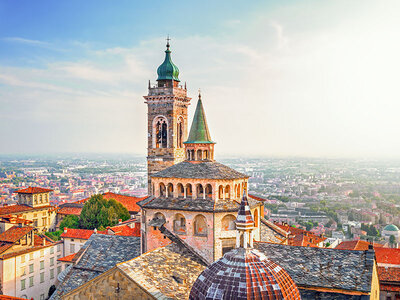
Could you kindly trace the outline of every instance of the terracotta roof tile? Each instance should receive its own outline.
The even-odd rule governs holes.
[[[4,232],[0,234],[0,241],[3,242],[13,243],[17,241],[30,232],[34,230],[34,227],[27,226],[25,227],[21,227],[13,226]]]
[[[140,223],[136,223],[136,225],[134,228],[130,228],[130,227],[126,225],[110,227],[109,229],[113,231],[116,235],[123,236],[133,236],[140,237]]]
[[[16,297],[5,295],[0,295],[0,300],[26,300],[26,298],[22,298]]]
[[[77,253],[75,253],[70,255],[57,259],[59,260],[56,261],[68,262],[72,262],[73,258],[75,257]]]
[[[60,237],[63,238],[68,238],[85,239],[89,239],[90,237],[94,232],[94,230],[83,229],[65,228],[64,227],[64,232],[62,233]]]
[[[82,209],[83,208],[75,207],[61,207],[57,212],[57,214],[70,215],[75,215],[80,216]]]
[[[400,283],[400,268],[394,267],[378,267],[378,273],[379,279],[380,281],[395,282]]]
[[[9,206],[6,206],[0,207],[0,216],[12,214],[19,213],[26,211],[34,210],[34,208],[27,205],[13,205]]]
[[[49,189],[37,187],[30,187],[16,191],[16,193],[29,194],[45,193],[53,191],[52,189]]]
[[[371,242],[359,240],[354,240],[352,241],[345,241],[341,242],[338,246],[335,247],[335,249],[344,250],[368,250],[368,247],[370,243]],[[383,247],[383,245],[376,243],[374,243],[374,248]]]
[[[374,248],[377,262],[379,265],[380,263],[389,264],[400,265],[400,249],[396,248],[390,248],[376,247]]]

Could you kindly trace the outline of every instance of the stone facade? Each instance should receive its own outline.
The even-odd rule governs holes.
[[[175,164],[184,160],[185,156],[185,152],[183,144],[187,137],[188,120],[187,111],[191,98],[187,97],[187,89],[180,86],[173,87],[159,86],[153,87],[149,86],[149,91],[148,95],[144,97],[148,106],[148,154],[147,158],[148,166],[148,172],[149,184],[151,175]]]
[[[141,299],[145,300],[156,299],[150,295],[136,284],[135,282],[131,280],[116,267],[115,267],[86,284],[83,285],[62,297],[63,300],[77,300],[112,299],[124,300],[135,299]]]

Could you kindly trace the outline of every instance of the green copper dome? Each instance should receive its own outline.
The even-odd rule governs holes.
[[[201,97],[199,94],[199,97],[195,113],[191,127],[188,139],[185,143],[185,144],[194,143],[214,143],[211,139],[211,138],[208,127],[204,110],[202,103]]]
[[[164,62],[158,67],[157,72],[158,76],[157,81],[162,80],[174,80],[179,82],[180,81],[178,77],[179,75],[179,70],[177,66],[172,62],[171,56],[171,52],[169,49],[170,46],[168,42],[167,46],[167,50],[164,52],[166,53]]]
[[[386,231],[399,231],[399,228],[395,225],[391,224],[384,227],[385,232]]]

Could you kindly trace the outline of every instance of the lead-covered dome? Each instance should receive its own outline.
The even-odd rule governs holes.
[[[301,299],[299,291],[295,283],[286,271],[281,267],[272,261],[259,251],[254,249],[236,248],[225,254],[223,257],[212,264],[200,274],[192,287],[190,294],[189,299],[254,299]]]
[[[164,52],[166,53],[164,62],[158,67],[157,72],[158,76],[157,81],[162,80],[169,80],[180,81],[178,77],[179,77],[179,70],[177,66],[172,62],[171,56],[171,52],[169,49],[170,46],[168,42],[167,46],[167,50]]]

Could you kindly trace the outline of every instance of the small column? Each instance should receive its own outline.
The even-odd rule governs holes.
[[[184,186],[184,197],[186,200],[187,192],[187,188],[188,187]]]
[[[236,248],[239,248],[240,246],[240,233],[237,229],[236,231]]]
[[[250,232],[250,241],[249,242],[250,248],[253,248],[253,238],[254,234],[252,229]]]
[[[244,234],[244,243],[243,248],[246,248],[244,249],[248,248],[248,240],[249,236],[248,233],[249,235],[248,231],[246,231],[242,234]]]

